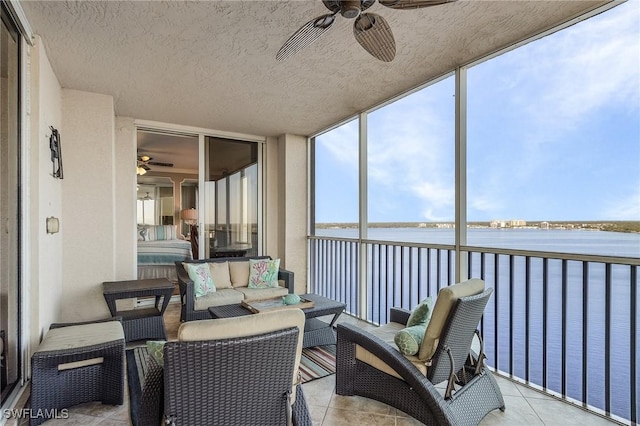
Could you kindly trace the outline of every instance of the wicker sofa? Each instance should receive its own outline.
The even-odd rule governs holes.
[[[279,297],[294,292],[294,273],[281,268],[278,272],[279,286],[270,288],[248,288],[249,266],[249,260],[272,259],[268,256],[254,256],[252,257],[239,257],[217,258],[185,261],[184,263],[208,263],[222,266],[226,264],[231,285],[220,287],[218,281],[215,292],[202,297],[196,297],[194,284],[187,272],[182,262],[175,262],[181,298],[181,314],[180,318],[183,322],[196,320],[211,319],[208,309],[209,307],[236,304],[246,301],[257,300]],[[214,284],[217,278],[214,277]],[[224,272],[224,268],[219,271]]]

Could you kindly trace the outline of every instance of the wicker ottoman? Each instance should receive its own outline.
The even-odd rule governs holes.
[[[111,319],[104,321],[70,324],[53,324],[31,359],[31,408],[33,413],[43,413],[43,417],[39,415],[31,418],[31,425],[37,425],[59,414],[58,410],[89,401],[100,401],[104,404],[123,405],[124,375],[124,355],[125,343],[123,327],[119,319]]]

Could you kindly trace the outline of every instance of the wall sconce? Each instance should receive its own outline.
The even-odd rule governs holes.
[[[46,218],[46,232],[49,234],[54,234],[59,232],[59,219],[55,217],[50,217]]]

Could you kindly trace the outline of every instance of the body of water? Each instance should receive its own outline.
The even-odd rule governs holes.
[[[515,228],[498,229],[488,228],[468,228],[467,233],[467,245],[471,246],[559,252],[566,253],[600,255],[623,257],[635,257],[640,258],[640,233],[628,233],[582,230]],[[441,244],[448,244],[453,245],[455,241],[455,229],[419,228],[369,228],[368,240]],[[351,228],[332,228],[328,229],[318,229],[315,233],[319,236],[353,238],[358,238],[358,230]]]
[[[626,419],[630,419],[630,381],[634,380],[640,387],[640,378],[629,376],[629,366],[637,361],[639,350],[635,350],[635,359],[631,359],[630,337],[631,321],[638,322],[637,318],[631,318],[631,305],[639,303],[630,300],[632,286],[639,287],[640,276],[632,283],[631,266],[596,262],[568,261],[531,257],[529,267],[529,293],[526,288],[527,272],[525,256],[487,255],[482,259],[476,252],[471,259],[471,276],[478,277],[483,270],[486,285],[496,290],[485,312],[484,335],[490,364],[524,379],[528,368],[530,381],[558,393],[562,393],[562,364],[566,366],[566,395],[581,401],[584,381],[587,385],[587,404],[604,410],[606,406],[605,371],[610,367],[611,387],[611,412]],[[640,234],[582,230],[505,229],[473,228],[468,230],[468,246],[621,257],[640,258]],[[402,257],[392,250],[378,249],[373,251],[372,265],[369,270],[369,300],[374,301],[368,309],[374,321],[376,317],[385,322],[388,305],[396,305],[399,300],[416,305],[420,297],[417,288],[423,288],[422,293],[435,294],[433,271],[439,266],[441,271],[453,270],[446,257],[426,256],[426,250],[404,250]],[[367,240],[452,245],[454,241],[454,229],[414,228],[370,228]],[[357,229],[319,229],[317,235],[330,237],[357,238]],[[606,334],[609,330],[609,361],[606,365],[607,348]],[[586,355],[587,372],[583,375],[582,364]],[[545,267],[547,275],[545,299],[544,280]],[[430,281],[432,289],[425,289],[425,281]],[[563,343],[566,349],[566,359],[562,359]],[[607,298],[611,308],[607,319]],[[528,366],[525,359],[526,349],[529,353]],[[527,303],[530,315],[526,318]],[[543,317],[548,325],[543,328]],[[447,273],[440,280],[449,278]],[[563,293],[567,297],[563,305]],[[511,358],[510,345],[514,350]],[[427,270],[431,271],[427,280]]]

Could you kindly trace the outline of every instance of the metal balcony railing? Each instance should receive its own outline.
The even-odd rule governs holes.
[[[638,424],[638,388],[640,380],[636,366],[638,359],[638,295],[640,258],[630,258],[471,247],[462,247],[468,266],[468,276],[482,278],[486,286],[494,288],[494,295],[490,301],[480,325],[490,366],[498,373],[609,418],[623,423]],[[310,291],[344,302],[348,313],[375,324],[386,324],[389,308],[395,306],[411,309],[427,296],[435,297],[440,288],[455,283],[455,251],[453,246],[326,237],[309,237]]]

